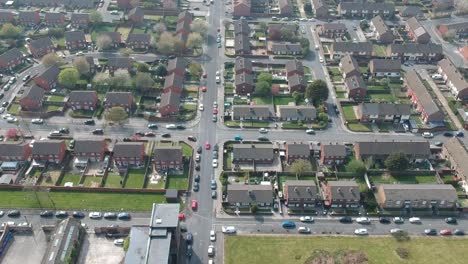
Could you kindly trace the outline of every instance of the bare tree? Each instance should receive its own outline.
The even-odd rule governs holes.
[[[96,41],[96,45],[99,49],[104,50],[108,49],[110,48],[112,43],[112,39],[107,35],[101,35],[97,37]]]
[[[468,13],[468,1],[464,0],[455,0],[455,6],[457,13],[462,13],[460,14]]]
[[[54,53],[48,53],[50,54],[46,54],[42,59],[42,62],[44,66],[48,67],[55,66],[60,66],[64,64],[64,62],[62,58],[58,56]]]
[[[201,35],[205,35],[207,32],[209,27],[208,23],[204,20],[200,19],[196,19],[192,22],[191,27],[191,28],[193,32],[197,32],[201,34]]]
[[[73,65],[78,71],[81,75],[84,75],[89,73],[90,71],[90,65],[86,59],[87,58],[81,57],[76,57],[73,61]]]
[[[115,71],[113,77],[110,78],[110,85],[119,86],[130,86],[131,82],[131,78],[129,73],[127,70],[123,69],[119,69]]]
[[[165,23],[161,22],[157,23],[153,26],[153,32],[154,32],[158,34],[162,34],[163,32],[167,31],[167,27],[166,27]]]
[[[109,74],[106,72],[102,72],[104,73],[98,73],[94,76],[93,81],[95,84],[102,85],[107,83],[108,84],[109,84],[110,78]]]
[[[160,37],[158,42],[157,43],[157,49],[162,53],[169,53],[174,52],[175,48],[175,41],[176,41],[174,37],[171,33],[167,32],[163,32]]]
[[[193,32],[188,35],[186,46],[189,48],[193,48],[193,49],[201,47],[203,44],[203,39],[199,32]]]

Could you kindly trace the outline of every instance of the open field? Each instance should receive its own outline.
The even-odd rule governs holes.
[[[225,264],[232,264],[250,263],[261,264],[281,264],[285,263],[292,264],[317,263],[371,263],[379,264],[410,263],[414,264],[439,263],[465,263],[466,261],[463,257],[468,247],[468,239],[442,238],[413,238],[408,242],[398,242],[392,237],[307,237],[292,236],[290,237],[279,236],[228,236],[225,240]],[[368,260],[367,262],[316,262],[305,262],[317,250],[329,252],[336,259],[345,255],[350,251],[355,251],[362,252]],[[398,248],[406,248],[409,254],[407,259],[401,259],[395,251]]]

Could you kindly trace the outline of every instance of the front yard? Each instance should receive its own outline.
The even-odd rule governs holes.
[[[350,105],[345,105],[341,107],[345,118],[348,121],[352,121],[357,119],[354,109],[354,106]]]

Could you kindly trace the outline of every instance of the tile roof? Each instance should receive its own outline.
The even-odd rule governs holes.
[[[65,16],[61,13],[53,12],[47,12],[46,14],[45,12],[45,17],[43,18],[47,21],[48,20],[58,20],[63,19],[61,18]]]
[[[456,167],[459,173],[463,174],[458,176],[463,176],[465,180],[468,180],[468,153],[467,146],[458,138],[454,137],[446,141],[443,146],[445,152],[448,153],[455,162]]]
[[[431,154],[429,142],[425,141],[388,141],[384,142],[372,141],[365,142],[355,142],[356,147],[359,147],[359,152],[361,156],[386,155],[390,155],[396,153],[402,153],[408,156],[420,157],[420,158],[424,157],[428,158]]]
[[[127,43],[138,42],[142,42],[148,44],[149,44],[151,40],[151,36],[149,34],[135,33],[129,33],[126,41]]]
[[[63,145],[64,147],[65,141],[63,140],[43,140],[39,141],[36,141],[33,146],[32,150],[32,154],[35,155],[59,155],[61,149]]]
[[[126,105],[130,105],[132,103],[133,97],[132,93],[130,92],[107,92],[105,98],[105,103],[108,104]]]
[[[54,47],[54,46],[50,38],[48,37],[44,37],[36,40],[32,40],[29,44],[33,49],[42,49],[46,47]]]
[[[160,107],[170,106],[174,106],[179,107],[181,98],[181,94],[179,93],[173,92],[171,89],[170,91],[162,94],[161,97]]]
[[[116,31],[117,32],[102,32],[99,34],[103,35],[107,35],[112,41],[113,42],[120,42],[121,40],[121,33]]]
[[[144,12],[143,9],[137,6],[137,7],[134,8],[129,11],[128,15],[129,17],[132,16],[142,17],[144,16]]]
[[[272,115],[273,110],[272,112],[271,106],[267,105],[234,105],[232,109],[233,115],[233,117],[244,118],[260,118],[260,117],[264,119],[270,118]]]
[[[314,180],[288,180],[284,182],[284,186],[287,187],[287,195],[288,199],[311,199],[313,200],[317,198],[317,188]]]
[[[49,82],[53,82],[57,81],[59,75],[61,70],[56,66],[52,66],[46,69],[40,74],[36,77],[39,77],[48,81]]]
[[[421,53],[426,56],[430,54],[442,54],[442,46],[438,44],[430,43],[426,44],[410,43],[407,43],[403,44],[392,44],[388,46],[387,47],[387,56],[389,56],[394,53],[402,54],[407,53]]]
[[[89,91],[79,90],[77,91],[71,91],[71,93],[69,95],[69,101],[72,102],[91,102],[98,98],[98,95],[96,91]]]
[[[235,45],[234,43],[236,53],[242,52],[246,53],[250,52],[250,39],[248,36],[242,35],[236,35],[235,38]]]
[[[409,104],[404,104],[382,103],[363,103],[358,106],[363,114],[364,115],[410,115],[411,113],[411,105]]]
[[[24,55],[20,50],[16,48],[13,48],[6,51],[2,54],[0,56],[0,60],[7,62],[15,60],[19,58],[23,58],[24,56]]]
[[[175,87],[181,89],[179,90],[183,90],[184,86],[184,77],[181,76],[176,74],[177,73],[173,72],[165,77],[164,89],[171,87]]]
[[[390,31],[388,27],[385,23],[381,16],[375,16],[371,21],[371,22],[374,26],[376,31],[381,35]]]
[[[333,52],[353,53],[358,52],[364,52],[367,54],[371,54],[373,50],[372,45],[372,43],[368,42],[333,42],[331,46]]]
[[[235,35],[241,34],[248,35],[250,34],[250,28],[248,24],[248,21],[244,19],[238,19],[240,20],[236,20],[232,23],[234,23],[234,31]]]
[[[74,152],[77,153],[100,153],[106,150],[107,144],[104,139],[75,139]]]
[[[399,60],[385,59],[372,59],[369,64],[369,66],[370,72],[375,73],[400,72],[401,70],[401,61]]]
[[[408,200],[412,201],[417,200],[423,200],[428,201],[435,200],[452,201],[456,201],[458,198],[455,188],[449,184],[380,184],[379,187],[379,192],[383,191],[385,195],[386,201],[403,201]]]
[[[307,85],[307,82],[305,78],[301,75],[297,74],[294,74],[287,77],[288,81],[289,90],[290,89],[298,85],[300,85],[304,87]]]
[[[233,158],[234,160],[241,159],[252,159],[250,160],[265,159],[271,160],[274,158],[273,145],[271,144],[234,144],[233,147]]]
[[[0,157],[18,157],[23,156],[25,147],[29,147],[29,143],[8,142],[0,142]]]
[[[155,161],[166,162],[177,161],[182,160],[183,153],[182,151],[182,147],[180,146],[156,146],[154,149],[154,159]]]
[[[187,11],[182,11],[184,12],[180,12],[178,15],[178,20],[184,19],[186,20],[190,20],[190,22],[193,18],[193,14]]]
[[[252,63],[250,59],[242,57],[237,57],[235,63],[235,71],[243,70],[244,69],[252,71]]]
[[[282,118],[290,118],[294,119],[296,118],[300,119],[305,118],[315,119],[316,117],[316,111],[315,107],[311,106],[299,106],[283,105],[279,105],[278,107],[277,105],[278,112],[278,116]]]
[[[304,73],[304,68],[302,62],[299,60],[296,59],[292,60],[288,60],[285,65],[286,71],[289,72],[294,72],[292,71],[300,72]]]
[[[185,72],[187,64],[186,60],[182,57],[176,57],[176,58],[169,60],[168,63],[167,71],[170,72],[177,69],[183,72]]]
[[[438,62],[438,66],[442,69],[443,73],[447,76],[447,81],[450,81],[456,90],[459,92],[463,91],[468,89],[468,83],[462,74],[452,62],[447,58]]]
[[[354,181],[349,180],[351,181],[328,181],[327,183],[330,189],[329,189],[331,194],[331,198],[337,200],[360,200],[360,193],[358,184]]]
[[[347,155],[346,148],[344,145],[334,144],[323,144],[323,151],[322,155],[323,155],[326,157],[346,157]]]
[[[340,64],[339,64],[341,72],[347,77],[354,75],[360,76],[361,74],[359,66],[356,60],[351,55],[347,54],[348,55],[343,56],[341,60],[340,59]]]
[[[366,10],[370,13],[372,13],[375,11],[383,12],[384,11],[394,12],[395,11],[395,7],[393,4],[385,3],[361,2],[363,3],[357,2],[342,2],[339,4],[339,8],[343,10],[354,10],[361,11]]]
[[[85,20],[88,20],[89,22],[89,14],[87,13],[72,13],[71,16],[71,21],[74,22]]]
[[[252,85],[254,84],[253,79],[253,75],[248,73],[242,72],[243,73],[236,74],[235,77],[235,83],[236,87],[237,85],[248,84]]]
[[[405,77],[408,88],[412,90],[416,95],[418,102],[423,105],[424,111],[429,115],[437,113],[441,113],[441,110],[433,100],[431,96],[415,70],[411,70],[406,73]]]
[[[347,29],[345,24],[341,23],[337,22],[339,23],[325,23],[320,25],[323,29],[325,31],[346,31]]]
[[[114,158],[120,158],[131,157],[140,158],[142,154],[143,152],[144,154],[144,143],[142,142],[117,142],[114,146],[113,150],[113,154]]]
[[[130,68],[132,65],[133,61],[131,58],[125,57],[112,57],[108,59],[108,64],[107,62],[108,67],[121,68]]]
[[[310,148],[309,144],[300,143],[296,143],[290,144],[288,142],[287,149],[287,155],[290,156],[309,156],[310,154]]]
[[[20,100],[28,98],[26,99],[28,99],[36,101],[39,101],[43,99],[45,93],[44,89],[43,89],[36,85],[33,85],[30,89],[24,92]]]
[[[409,18],[406,22],[411,31],[413,31],[416,36],[419,37],[422,35],[428,34],[424,27],[423,27],[415,17]]]
[[[347,88],[347,89],[351,91],[352,90],[361,88],[367,90],[367,86],[361,76],[353,75],[353,76],[346,78],[345,79],[345,85]]]
[[[300,44],[299,43],[279,42],[274,42],[272,43],[271,44],[271,51],[275,53],[277,52],[284,53],[284,52],[289,53],[291,52],[298,53],[302,52],[302,49]]]
[[[227,190],[227,199],[229,203],[273,203],[273,191],[271,186],[267,185],[256,185],[234,184],[229,184]]]
[[[85,33],[82,31],[68,31],[64,33],[64,35],[66,42],[84,41],[86,41]]]

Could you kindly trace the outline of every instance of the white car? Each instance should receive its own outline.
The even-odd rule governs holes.
[[[403,232],[403,230],[399,228],[394,228],[390,230],[390,233],[395,234],[393,233],[398,233]]]
[[[440,74],[435,74],[431,76],[433,79],[437,80],[441,80],[442,79],[442,75]]]
[[[411,217],[410,219],[409,217],[409,222],[414,224],[418,224],[421,223],[421,219],[418,217]]]
[[[114,241],[114,245],[115,245],[119,246],[124,245],[124,239],[117,239],[115,240]]]
[[[102,214],[99,212],[90,212],[89,214],[89,218],[94,219],[98,219],[102,218]]]
[[[314,218],[310,216],[302,216],[301,218],[300,216],[300,221],[303,222],[313,222],[314,220]]]
[[[210,233],[210,241],[214,242],[215,240],[216,242],[216,234],[214,230],[211,230]]]
[[[44,120],[39,118],[37,119],[32,119],[31,122],[33,124],[43,124],[44,122]]]
[[[315,50],[319,50],[319,45],[315,45]]]
[[[368,235],[368,233],[367,229],[363,228],[359,228],[361,229],[357,229],[353,232],[357,235]]]
[[[423,132],[422,135],[422,137],[427,138],[432,138],[433,136],[433,134],[429,132]]]
[[[213,159],[212,164],[213,168],[217,168],[218,166],[218,160],[217,159]]]
[[[5,108],[4,107],[0,107],[0,114],[4,112],[5,110]]]
[[[403,224],[404,222],[404,218],[400,217],[394,217],[393,219],[394,223],[399,224]]]
[[[175,129],[178,127],[174,124],[168,124],[167,126],[166,124],[166,129]]]
[[[5,120],[9,123],[15,123],[19,120],[18,119],[13,117],[9,117]]]
[[[221,79],[220,80],[220,76],[216,76],[216,80],[215,78],[216,82],[216,83],[220,83]]]
[[[200,110],[198,111],[203,111],[204,109],[204,105],[202,104],[200,104],[198,108]]]
[[[310,228],[301,226],[301,227],[298,228],[298,232],[301,233],[311,233],[311,229]]]
[[[6,118],[11,117],[11,114],[6,114],[1,117],[4,119],[8,119]]]
[[[358,217],[356,220],[357,223],[362,224],[370,224],[370,219],[366,217]]]
[[[226,226],[228,227],[222,226],[222,232],[226,234],[232,234],[236,233],[236,228],[233,226]]]
[[[319,62],[321,63],[325,62],[324,61],[322,57],[319,57]]]
[[[307,129],[306,132],[306,134],[315,134],[315,131],[312,129]]]
[[[216,71],[216,76],[220,76],[220,72],[218,71]]]
[[[214,245],[210,245],[208,248],[208,256],[214,256],[215,252]]]
[[[260,128],[259,131],[261,133],[268,133],[268,129],[264,128]]]
[[[4,227],[8,225],[9,226],[15,226],[15,222],[11,221],[6,222],[2,223],[1,227],[3,228]]]

